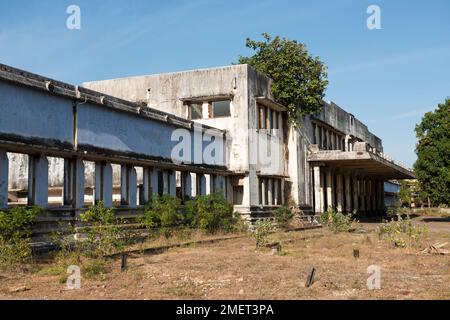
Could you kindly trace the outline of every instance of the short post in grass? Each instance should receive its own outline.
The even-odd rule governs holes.
[[[306,280],[305,287],[309,287],[313,284],[314,280],[314,278],[316,270],[314,267],[311,267],[308,273],[307,279]]]
[[[121,258],[121,272],[125,271],[127,268],[127,262],[128,254],[126,253],[122,253]]]

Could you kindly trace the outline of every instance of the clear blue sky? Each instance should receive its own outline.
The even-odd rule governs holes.
[[[235,61],[239,54],[245,55],[250,53],[245,47],[245,37],[258,38],[262,32],[281,35],[305,43],[313,55],[319,56],[328,65],[330,83],[326,93],[326,100],[332,100],[353,114],[368,125],[370,130],[383,139],[385,152],[411,166],[415,160],[414,148],[415,144],[414,126],[426,111],[430,110],[450,95],[450,0],[410,1],[364,1],[337,0],[323,1],[235,1],[231,0],[157,1],[142,0],[104,1],[95,0],[45,1],[16,0],[0,2],[0,62],[71,83],[78,84],[84,81],[225,65]],[[66,27],[66,9],[71,3],[81,7],[81,30],[70,31]],[[381,9],[382,30],[368,30],[366,26],[367,6],[377,4]]]

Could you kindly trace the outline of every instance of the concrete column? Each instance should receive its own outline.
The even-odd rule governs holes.
[[[164,195],[169,194],[169,172],[165,170],[163,172],[163,193]]]
[[[274,191],[274,205],[280,205],[279,200],[279,188],[280,184],[278,179],[277,179],[275,180],[274,181],[274,187],[273,185]]]
[[[360,210],[359,205],[359,185],[357,176],[353,176],[352,181],[353,179],[353,210],[357,212],[361,211]]]
[[[197,174],[198,184],[198,194],[201,195],[206,195],[207,187],[206,178],[204,174]]]
[[[48,160],[46,156],[38,156],[30,155],[29,158],[28,185],[28,205],[34,205],[39,206],[44,208],[48,207]]]
[[[264,178],[260,178],[261,180],[261,205],[266,205],[267,201],[266,196],[266,192],[267,186],[266,179]]]
[[[279,112],[278,115],[278,128],[279,132],[278,132],[280,137],[283,137],[283,116],[281,112]]]
[[[315,212],[318,213],[324,213],[323,202],[324,197],[323,192],[323,184],[321,183],[322,179],[320,170],[321,171],[319,166],[314,166],[313,168],[314,182],[314,186]]]
[[[134,166],[131,166],[128,173],[128,202],[129,200],[128,206],[131,208],[137,208],[137,175],[136,170]]]
[[[183,202],[186,198],[192,198],[192,190],[191,173],[189,172],[183,171],[185,172],[181,172],[181,178],[182,198]]]
[[[268,195],[268,205],[273,205],[273,179],[269,178],[268,179],[267,191]]]
[[[375,203],[376,203],[375,199],[375,195],[376,191],[375,184],[373,179],[371,179],[369,180],[370,198],[370,210],[374,213],[376,212]]]
[[[109,162],[95,162],[95,204],[102,200],[105,206],[106,207],[112,207],[112,194],[113,180],[112,167]]]
[[[195,197],[199,194],[197,193],[198,189],[197,187],[198,181],[197,183],[198,175],[195,173],[189,173],[191,181],[191,196],[193,197]]]
[[[217,175],[215,181],[215,191],[217,192],[221,192],[225,197],[226,195],[226,184],[225,177],[223,176]]]
[[[205,194],[208,195],[212,193],[212,187],[211,189],[213,177],[209,174],[205,174],[204,176],[205,182]]]
[[[320,146],[320,136],[319,132],[320,128],[316,123],[314,132],[315,138],[315,143]]]
[[[143,178],[142,193],[140,196],[140,205],[144,205],[149,203],[151,198],[151,169],[147,167],[143,167]]]
[[[76,209],[84,208],[85,177],[84,176],[85,172],[85,168],[83,160],[78,158],[72,159],[64,159],[64,180],[63,191],[64,205],[71,206]]]
[[[334,201],[333,192],[334,194],[333,185],[333,173],[331,169],[327,169],[329,170],[326,170],[326,188],[327,202],[327,206],[326,211],[330,207],[334,209],[335,206]]]
[[[350,213],[351,213],[353,209],[351,203],[351,178],[350,174],[346,173],[344,176],[345,182],[345,212]]]
[[[338,173],[336,176],[336,183],[337,201],[336,208],[338,212],[343,212],[344,210],[343,206],[344,202],[343,182],[343,177],[341,173]]]
[[[7,154],[7,152],[3,150],[0,150],[0,209],[4,209],[8,207],[8,186],[9,166],[9,160]]]
[[[379,195],[378,199],[379,203],[379,213],[380,215],[383,214],[385,205],[384,204],[384,195],[385,197],[384,188],[384,180],[380,180],[379,183]]]
[[[365,212],[366,210],[365,196],[366,192],[365,185],[365,179],[363,178],[361,179],[360,180],[360,210],[361,212]]]
[[[176,196],[176,171],[173,171],[169,172],[169,194],[172,196]]]
[[[159,196],[159,170],[155,168],[152,168],[154,169],[150,171],[150,179],[151,195],[152,197],[156,197]]]
[[[267,129],[266,114],[266,109],[265,107],[261,107],[260,115],[261,119],[260,121],[261,125],[261,128],[259,129]]]

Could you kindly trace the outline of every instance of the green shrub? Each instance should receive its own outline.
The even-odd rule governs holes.
[[[32,251],[29,244],[31,241],[31,227],[37,216],[42,210],[40,207],[32,207],[28,208],[24,207],[14,207],[8,212],[0,212],[0,266],[7,267],[13,266],[17,264],[30,262],[32,257]]]
[[[144,216],[138,218],[139,222],[143,223],[149,231],[153,231],[155,229],[160,229],[163,234],[167,237],[171,236],[172,232],[174,228],[179,226],[183,221],[182,215],[178,211],[180,206],[181,200],[176,197],[169,195],[163,195],[162,197],[154,196],[149,206],[145,209]]]
[[[119,225],[120,221],[115,215],[115,210],[112,208],[106,208],[103,202],[100,202],[96,205],[92,206],[85,212],[80,215],[81,222],[89,223],[89,225],[81,229],[83,231],[87,233],[87,239],[83,243],[85,251],[91,256],[96,257],[100,257],[114,253],[123,249],[124,243],[124,238],[122,234],[122,230]]]
[[[425,226],[414,226],[409,216],[404,219],[399,214],[396,221],[392,219],[390,222],[386,222],[378,228],[378,233],[381,238],[389,242],[392,246],[396,247],[400,247],[413,246],[419,243],[423,236],[427,234],[428,230]]]
[[[260,219],[256,221],[254,228],[252,231],[252,235],[256,242],[256,247],[264,247],[268,242],[268,237],[270,233],[275,229],[274,224],[272,220],[268,218],[264,219]]]
[[[274,216],[276,223],[279,228],[284,228],[282,229],[288,228],[294,216],[294,214],[288,207],[284,206],[279,208],[275,211]]]
[[[186,203],[186,220],[191,226],[205,231],[209,233],[213,233],[219,230],[222,230],[227,232],[234,231],[234,228],[237,223],[237,218],[234,217],[233,212],[233,206],[227,202],[222,193],[215,193],[207,195],[201,195]]]
[[[353,218],[352,220],[352,215],[347,215],[335,211],[331,208],[329,208],[326,212],[322,213],[320,219],[321,219],[321,223],[326,226],[331,230],[335,232],[348,232],[351,228],[352,222],[354,222]]]

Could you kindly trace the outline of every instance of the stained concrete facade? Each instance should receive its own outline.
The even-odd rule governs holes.
[[[88,88],[124,99],[142,103],[150,107],[169,112],[181,117],[188,117],[193,102],[202,105],[202,117],[194,120],[227,131],[229,147],[229,168],[236,178],[229,188],[243,186],[243,198],[238,200],[230,198],[236,209],[253,217],[266,215],[278,206],[288,202],[295,205],[306,213],[320,213],[330,207],[342,212],[364,212],[379,213],[383,211],[383,181],[389,178],[413,176],[411,171],[387,158],[383,153],[382,141],[368,130],[365,124],[332,102],[324,102],[322,112],[300,119],[301,126],[294,128],[289,125],[285,108],[275,102],[270,90],[272,80],[246,64],[223,67],[91,82],[83,84]],[[259,145],[260,139],[277,140],[280,152],[271,154],[270,162],[276,166],[266,166],[252,161],[251,157],[257,150],[252,146]],[[230,100],[230,114],[226,117],[212,117],[205,114],[212,101]],[[260,127],[262,117],[272,124],[269,129]],[[361,152],[367,159],[362,159]]]
[[[326,101],[320,113],[299,119],[301,125],[295,128],[289,124],[286,108],[275,102],[270,89],[272,80],[246,64],[84,83],[83,87],[73,86],[5,66],[0,65],[0,112],[5,116],[0,119],[0,206],[7,206],[13,199],[14,191],[27,190],[27,203],[48,206],[51,187],[61,194],[61,204],[77,211],[89,204],[104,201],[107,206],[118,204],[128,209],[135,209],[150,200],[152,194],[171,194],[182,198],[221,191],[238,212],[251,220],[271,215],[278,206],[289,204],[309,215],[318,214],[330,207],[343,212],[364,212],[376,214],[383,211],[383,181],[414,177],[410,170],[394,162],[383,154],[382,141],[370,132],[364,124],[334,103]],[[172,134],[180,130],[185,133],[193,154],[199,135],[201,152],[211,151],[211,145],[223,141],[214,148],[215,161],[211,162],[174,156],[173,152],[179,142]],[[8,186],[8,195],[5,201],[5,186]]]

